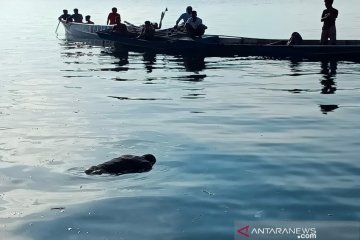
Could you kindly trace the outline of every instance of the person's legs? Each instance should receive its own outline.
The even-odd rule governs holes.
[[[333,26],[329,29],[329,33],[330,43],[332,45],[336,45],[336,28],[337,27]]]
[[[329,30],[322,30],[320,44],[325,45],[327,45],[329,36]]]
[[[200,25],[196,30],[196,36],[200,36],[204,35],[205,31],[205,26],[204,25]]]

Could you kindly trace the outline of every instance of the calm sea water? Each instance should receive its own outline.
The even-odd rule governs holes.
[[[113,6],[117,6],[124,19],[139,25],[146,19],[157,20],[166,6],[169,10],[164,19],[164,27],[170,27],[187,5],[192,4],[209,28],[208,33],[270,38],[288,38],[293,31],[298,31],[306,38],[319,38],[321,25],[319,20],[323,7],[323,1],[263,0],[174,2],[161,0],[149,1],[76,1],[15,0],[1,2],[2,13],[0,19],[3,24],[0,48],[0,239],[110,239],[233,239],[234,221],[246,220],[360,220],[360,164],[359,160],[360,134],[360,64],[352,62],[297,62],[248,58],[187,58],[163,55],[151,55],[130,52],[122,55],[110,55],[103,48],[82,43],[66,42],[61,25],[58,36],[54,34],[61,9],[78,7],[83,14],[90,14],[96,23],[105,23],[107,14]],[[123,154],[139,154],[152,153],[159,159],[153,170],[147,173],[119,176],[86,176],[83,172],[85,168]],[[340,12],[338,24],[338,39],[360,39],[359,2],[354,0],[334,1]]]

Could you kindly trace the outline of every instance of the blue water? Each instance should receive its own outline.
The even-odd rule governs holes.
[[[234,223],[240,220],[360,220],[360,164],[359,160],[360,126],[358,119],[360,112],[360,64],[355,62],[305,62],[251,58],[186,58],[177,56],[153,55],[130,52],[121,56],[109,54],[103,47],[65,41],[62,25],[55,36],[56,19],[64,8],[78,7],[83,14],[90,14],[96,23],[104,22],[111,7],[117,6],[124,19],[137,24],[142,23],[145,17],[157,20],[166,6],[169,10],[164,19],[165,27],[172,26],[178,16],[190,2],[152,1],[141,0],[135,5],[130,1],[89,1],[76,3],[68,0],[59,2],[41,0],[29,1],[14,0],[1,3],[2,13],[0,19],[6,26],[2,31],[0,53],[0,239],[200,239],[233,239]],[[318,39],[321,27],[319,19],[324,6],[322,0],[315,4],[313,0],[293,1],[223,1],[196,1],[199,15],[209,27],[209,33],[270,38],[288,38],[293,31],[298,31],[306,38]],[[123,154],[139,154],[152,153],[159,159],[151,172],[120,176],[86,176],[83,172],[86,168]],[[360,39],[359,28],[358,1],[335,1],[334,6],[339,9],[338,39]]]

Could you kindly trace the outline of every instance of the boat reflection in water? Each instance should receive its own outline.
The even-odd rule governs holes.
[[[204,71],[207,67],[211,69],[213,58],[198,54],[188,54],[170,55],[152,52],[138,52],[132,51],[126,48],[115,48],[112,46],[103,48],[101,45],[101,55],[110,57],[102,58],[100,63],[101,69],[90,69],[93,71],[111,71],[120,72],[127,71],[135,66],[141,66],[135,70],[145,70],[146,73],[152,73],[157,69],[176,69],[182,71],[188,72],[191,74],[180,74],[176,76],[168,76],[165,78],[187,82],[202,82],[207,76]],[[323,60],[315,62],[320,68],[319,72],[321,76],[320,82],[321,86],[320,94],[335,94],[337,89],[336,82],[336,74],[338,63],[336,60]],[[93,52],[92,48],[100,43],[92,41],[85,44],[67,42],[63,44],[64,50],[64,54],[66,57],[66,63],[74,62],[79,65],[79,57],[86,56]],[[305,74],[303,67],[308,61],[295,59],[289,60],[279,59],[276,61],[288,61],[290,65],[291,76],[300,76]],[[324,115],[335,110],[340,107],[332,102],[318,105],[321,111]],[[149,75],[145,77],[147,84],[153,84],[158,80],[164,78],[154,75]],[[286,90],[293,93],[310,92],[319,92],[319,89],[296,89]],[[202,92],[190,93],[184,98],[199,98],[203,97]],[[118,76],[114,79],[117,81],[128,81],[126,78]],[[270,59],[262,58],[265,62]],[[220,61],[217,57],[215,61]],[[136,64],[140,61],[140,65]]]
[[[205,69],[206,65],[205,64],[205,58],[204,56],[200,56],[197,55],[193,56],[182,56],[183,62],[186,70],[190,72],[199,72]]]
[[[191,72],[198,73],[206,68],[205,60],[205,56],[197,54],[195,55],[173,55],[166,60],[173,63],[175,62],[178,66],[182,66],[187,72]],[[143,55],[143,62],[147,73],[151,73],[156,67],[157,58],[162,58],[167,55],[152,52],[148,52],[139,52]],[[110,48],[108,54],[112,55],[118,58],[122,56],[124,52],[132,52],[126,48]]]

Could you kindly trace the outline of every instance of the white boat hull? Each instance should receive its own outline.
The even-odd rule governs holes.
[[[71,22],[67,23],[62,21],[62,23],[65,29],[65,34],[66,38],[71,40],[84,39],[100,40],[100,39],[96,33],[96,32],[105,30],[110,29],[114,28],[113,27],[112,25],[101,25],[89,24],[75,23]]]

